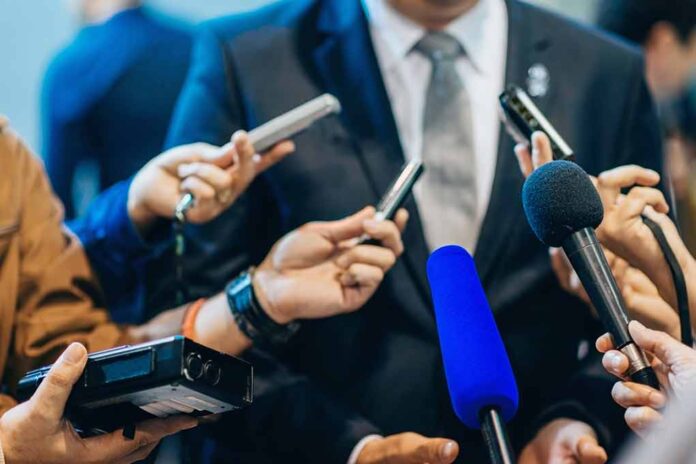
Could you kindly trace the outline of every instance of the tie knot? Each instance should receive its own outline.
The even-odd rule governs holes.
[[[429,32],[415,45],[414,50],[418,51],[434,62],[438,62],[446,60],[452,61],[464,54],[464,49],[458,40],[447,32]]]

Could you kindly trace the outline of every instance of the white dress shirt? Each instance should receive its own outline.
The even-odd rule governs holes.
[[[480,228],[488,206],[496,168],[499,137],[498,95],[504,91],[507,50],[508,20],[504,0],[480,0],[473,8],[447,26],[444,30],[459,40],[467,54],[458,60],[457,67],[471,100],[474,129],[474,145],[476,162],[478,213],[476,228]],[[427,88],[430,82],[432,63],[420,53],[412,52],[414,46],[426,34],[426,29],[412,21],[391,7],[388,0],[362,0],[364,9],[369,21],[371,37],[396,122],[401,144],[407,159],[422,159],[423,141],[423,121]],[[361,451],[368,443],[382,437],[371,435],[360,441],[351,454],[348,464],[355,464]],[[428,206],[421,204],[417,186],[414,193],[420,208]]]
[[[465,14],[448,25],[444,30],[460,41],[467,54],[457,61],[457,69],[470,97],[474,129],[474,148],[476,160],[477,198],[477,215],[475,227],[480,230],[489,202],[496,168],[500,123],[498,109],[498,95],[504,91],[507,50],[508,21],[505,0],[479,0],[477,4]],[[417,159],[422,157],[423,143],[423,117],[427,90],[433,66],[428,59],[420,53],[412,52],[414,46],[426,33],[425,29],[391,7],[389,0],[362,0],[369,21],[371,37],[396,122],[402,146],[407,159]],[[419,187],[415,186],[415,196],[420,209],[425,207],[420,199]]]

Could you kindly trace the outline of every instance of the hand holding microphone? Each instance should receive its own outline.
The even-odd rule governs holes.
[[[631,362],[630,376],[637,382],[657,387],[657,380],[644,355],[633,342],[627,329],[628,320],[624,301],[594,230],[603,220],[603,206],[596,190],[586,173],[574,163],[563,161],[556,161],[542,166],[529,177],[523,187],[523,203],[528,222],[541,242],[552,247],[562,246],[605,327],[609,330],[619,349],[624,352]]]
[[[684,345],[666,333],[649,329],[634,320],[628,327],[635,343],[652,358],[652,364],[664,391],[670,392],[678,399],[691,392],[696,384],[696,351]],[[667,399],[664,393],[654,388],[634,383],[627,379],[626,374],[629,368],[629,361],[624,354],[617,350],[610,336],[606,334],[597,340],[597,349],[604,354],[603,365],[608,372],[622,379],[612,390],[612,396],[619,405],[626,408],[625,419],[630,428],[643,437],[650,428],[661,421],[662,417],[659,410],[665,406]]]
[[[645,215],[658,224],[663,231],[689,281],[696,279],[696,264],[679,235],[677,228],[667,215],[669,208],[664,196],[659,190],[651,188],[659,183],[660,177],[657,172],[633,165],[619,167],[602,173],[596,178],[591,178],[602,201],[605,212],[603,223],[597,228],[597,236],[605,247],[647,275],[657,286],[660,293],[667,302],[674,307],[676,302],[672,279],[661,249],[654,235],[640,216]],[[553,160],[549,139],[541,131],[533,134],[531,152],[527,145],[519,144],[514,148],[523,176],[528,177],[537,169]],[[632,188],[626,195],[622,194],[622,189]]]
[[[369,207],[340,221],[310,223],[287,235],[276,244],[254,274],[254,289],[261,305],[277,323],[284,324],[297,319],[316,319],[354,311],[362,307],[377,289],[385,274],[394,264],[403,251],[401,234],[408,220],[407,210],[399,210],[394,221],[375,221],[375,208]],[[357,244],[357,239],[365,234],[375,239],[382,245]]]
[[[218,147],[203,143],[181,146],[170,150],[153,159],[137,173],[130,187],[128,201],[128,211],[131,219],[140,232],[146,232],[157,218],[172,218],[176,207],[184,192],[190,192],[197,199],[185,215],[188,222],[203,223],[213,219],[230,206],[248,187],[256,176],[294,151],[294,144],[289,141],[280,142],[262,157],[255,156],[255,151],[245,131],[239,131],[232,137],[232,141],[223,147]]]
[[[428,276],[432,293],[446,376],[454,409],[460,419],[467,427],[482,430],[492,463],[503,464],[516,462],[503,422],[511,420],[516,412],[519,398],[515,378],[503,343],[477,274],[472,257],[461,247],[449,246],[435,250],[428,262]],[[518,462],[522,464],[541,464],[570,461],[585,464],[601,464],[607,461],[606,452],[598,445],[596,434],[590,426],[579,421],[561,418],[546,424],[524,449]]]

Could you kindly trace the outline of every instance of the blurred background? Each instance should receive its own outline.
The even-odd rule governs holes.
[[[79,18],[69,8],[70,0],[0,0],[0,43],[4,45],[3,64],[0,74],[0,113],[9,116],[14,127],[37,152],[41,151],[39,110],[41,84],[46,67],[55,53],[68,43],[80,26]],[[196,22],[219,15],[251,9],[270,2],[268,0],[150,0],[149,5],[153,8],[188,22]],[[595,0],[535,0],[535,3],[543,4],[579,19],[588,21],[594,18]]]
[[[276,0],[0,0],[0,43],[4,48],[0,86],[0,114],[8,115],[14,127],[44,160],[54,190],[65,206],[67,220],[79,215],[99,191],[131,176],[163,147],[173,109],[188,69],[193,26],[202,20],[256,8]],[[635,0],[529,0],[587,24],[599,21],[598,25],[642,46],[645,52],[647,81],[657,103],[665,141],[667,171],[674,189],[674,201],[683,235],[690,249],[696,254],[696,6],[695,1]]]

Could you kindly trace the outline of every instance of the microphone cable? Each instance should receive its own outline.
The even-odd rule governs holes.
[[[673,251],[661,227],[654,221],[642,214],[642,219],[645,225],[650,229],[657,241],[661,249],[672,275],[674,284],[677,301],[677,308],[680,321],[682,343],[693,348],[693,335],[691,327],[691,320],[689,308],[688,290],[683,272]]]
[[[188,300],[188,293],[185,280],[184,271],[184,264],[186,249],[186,245],[184,232],[184,228],[186,224],[186,210],[182,208],[181,203],[175,208],[173,226],[174,240],[174,261],[176,285],[176,305],[182,305]]]

